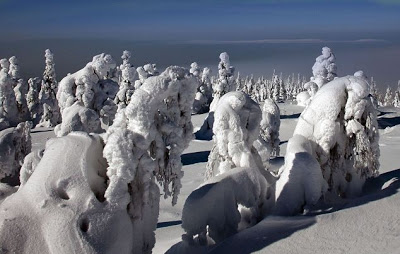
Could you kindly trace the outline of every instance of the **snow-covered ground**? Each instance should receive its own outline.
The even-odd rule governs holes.
[[[181,226],[181,216],[184,203],[189,194],[204,181],[207,159],[213,144],[212,141],[193,140],[182,156],[184,176],[182,180],[182,189],[176,205],[171,206],[171,199],[161,199],[160,212],[156,233],[156,243],[153,253],[285,253],[309,253],[313,252],[326,253],[400,253],[400,194],[398,194],[400,173],[400,110],[393,108],[382,108],[378,118],[380,129],[381,168],[379,177],[367,182],[363,195],[357,199],[346,200],[332,207],[323,207],[319,210],[292,217],[277,217],[269,216],[253,227],[242,231],[219,244],[208,249],[197,247],[186,246],[182,241],[181,237],[184,232]],[[273,169],[277,169],[282,165],[288,139],[292,136],[298,118],[303,108],[289,103],[279,103],[281,114],[280,139],[280,157],[273,159],[271,163]],[[51,128],[37,128],[32,131],[32,148],[36,149],[44,146],[46,140],[55,136]],[[207,114],[193,115],[192,119],[195,130],[200,128]]]

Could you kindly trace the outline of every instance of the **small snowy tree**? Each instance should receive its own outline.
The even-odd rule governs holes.
[[[28,92],[28,87],[24,80],[20,79],[17,81],[17,85],[14,88],[14,93],[16,97],[16,101],[18,113],[18,118],[19,122],[30,120],[30,116],[28,107],[27,105],[26,96]]]
[[[326,83],[332,81],[336,76],[337,78],[337,67],[335,61],[335,57],[331,49],[327,47],[323,47],[322,50],[322,55],[318,56],[315,63],[312,68],[313,74],[313,78],[310,80],[316,82],[319,87],[319,88]]]
[[[386,92],[384,98],[384,106],[392,106],[393,104],[393,93],[391,87],[388,86],[386,90]]]
[[[214,112],[218,106],[219,100],[223,95],[235,89],[234,84],[234,67],[230,65],[229,55],[225,51],[219,55],[220,61],[218,67],[218,71],[219,77],[213,84],[213,99],[210,105],[210,111],[208,115],[200,129],[196,134],[196,138],[209,140],[212,138],[212,134],[214,118]]]
[[[158,76],[150,77],[145,80],[141,87],[136,90],[128,106],[118,112],[113,125],[108,129],[105,139],[106,144],[103,153],[108,162],[107,175],[109,179],[109,184],[105,193],[106,201],[115,204],[115,211],[128,211],[131,219],[133,233],[131,234],[133,245],[131,253],[150,253],[155,243],[154,229],[156,229],[159,207],[160,191],[154,180],[159,181],[164,190],[165,194],[173,196],[172,203],[176,203],[181,185],[180,180],[183,175],[180,156],[182,152],[188,145],[193,136],[193,127],[191,123],[191,107],[193,103],[195,91],[198,85],[197,80],[185,69],[178,67],[170,67]]]
[[[39,122],[43,113],[43,108],[41,104],[40,105],[39,95],[41,87],[41,82],[42,80],[38,77],[34,77],[36,78],[30,78],[28,81],[29,90],[26,96],[27,106],[28,104],[28,109],[30,113],[30,118],[33,122],[33,126],[36,126]]]
[[[280,142],[279,136],[280,122],[280,112],[279,108],[275,102],[271,99],[267,99],[264,103],[262,111],[262,119],[260,125],[260,135],[263,140],[268,144],[269,151],[269,155],[274,157],[279,156],[280,150],[280,146],[279,148]]]
[[[135,87],[135,82],[137,79],[137,73],[135,67],[130,63],[131,53],[130,51],[123,51],[123,55],[120,57],[123,59],[123,63],[121,64],[119,68],[121,72],[121,75],[119,81],[119,90],[114,100],[114,102],[118,105],[118,109],[125,108],[129,103],[133,93],[134,93]]]
[[[214,133],[214,145],[209,156],[206,175],[207,181],[189,195],[185,203],[182,214],[182,226],[186,233],[183,237],[184,241],[193,242],[193,237],[198,235],[200,242],[206,242],[205,237],[207,233],[215,242],[219,242],[240,230],[261,220],[268,212],[272,205],[273,199],[273,190],[274,178],[263,166],[260,156],[253,145],[254,141],[258,138],[260,131],[261,111],[257,103],[252,100],[249,96],[242,92],[235,91],[228,93],[221,97],[218,107],[215,112]]]
[[[57,94],[58,84],[56,78],[55,66],[53,53],[48,49],[46,49],[45,54],[45,60],[46,66],[43,74],[43,78],[40,91],[39,98],[41,104],[43,108],[42,113],[43,111],[39,124],[40,126],[51,127],[55,127],[61,120],[61,115],[56,96]]]
[[[21,77],[20,72],[19,62],[17,58],[15,56],[11,56],[9,60],[10,65],[9,66],[9,71],[8,73],[10,76],[14,81],[18,81]]]
[[[19,123],[16,128],[10,128],[0,131],[0,180],[3,179],[2,182],[9,182],[4,177],[12,177],[19,174],[20,169],[26,155],[28,155],[31,151],[30,122]]]

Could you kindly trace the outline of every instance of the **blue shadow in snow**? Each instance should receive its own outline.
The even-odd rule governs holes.
[[[208,157],[210,153],[210,151],[203,151],[199,152],[189,153],[181,155],[181,161],[183,165],[189,165],[208,161]]]

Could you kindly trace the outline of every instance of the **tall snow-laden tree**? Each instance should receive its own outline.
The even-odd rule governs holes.
[[[151,253],[155,240],[154,232],[156,228],[159,209],[160,190],[154,181],[158,180],[163,188],[165,194],[173,196],[173,203],[175,203],[181,186],[180,180],[183,174],[180,156],[182,152],[187,146],[192,138],[191,109],[198,82],[187,70],[179,67],[170,67],[158,76],[150,77],[145,80],[141,87],[136,90],[129,105],[117,113],[114,123],[107,131],[103,153],[108,163],[107,175],[109,179],[109,184],[106,190],[105,195],[106,201],[115,204],[115,211],[128,210],[131,219],[132,237],[133,246],[132,253]]]
[[[119,80],[119,90],[114,100],[114,102],[118,105],[118,109],[124,108],[128,105],[133,94],[135,90],[135,81],[138,79],[136,70],[134,66],[130,63],[131,53],[130,51],[124,50],[121,58],[123,61],[119,68],[121,73]]]
[[[60,81],[57,96],[62,117],[62,123],[55,128],[55,132],[59,133],[68,134],[67,128],[70,132],[77,128],[80,130],[87,130],[92,128],[89,126],[84,126],[84,123],[87,123],[86,114],[90,113],[92,119],[97,118],[92,116],[92,110],[96,113],[98,118],[102,121],[103,125],[110,125],[114,118],[117,108],[114,99],[118,91],[118,84],[114,81],[116,72],[116,64],[111,56],[103,53],[99,55],[94,56],[92,62],[88,63],[84,68],[73,74],[69,74]],[[73,106],[75,103],[74,110],[65,110],[69,107]],[[71,125],[71,122],[64,121],[64,117],[75,123]],[[98,131],[98,125],[96,125],[92,131]],[[73,126],[75,127],[70,129]]]
[[[259,154],[253,144],[260,134],[261,111],[259,105],[243,92],[235,91],[222,96],[215,112],[214,133],[214,145],[209,156],[206,175],[207,181],[189,195],[185,203],[182,214],[182,226],[186,233],[182,238],[193,245],[193,239],[197,234],[200,242],[206,242],[206,234],[216,242],[220,242],[240,230],[255,224],[267,214],[273,203],[273,185],[275,181],[272,176],[264,167]]]
[[[335,56],[330,48],[326,47],[322,47],[322,55],[318,56],[315,63],[312,68],[313,74],[311,81],[315,82],[320,87],[328,82],[332,81],[336,76],[337,78],[337,67],[335,61]]]
[[[384,98],[384,106],[392,106],[393,104],[393,93],[392,88],[388,86],[386,90],[386,92]]]
[[[39,126],[50,127],[54,127],[61,122],[61,116],[57,98],[56,97],[58,88],[58,84],[56,78],[55,66],[53,53],[49,49],[45,49],[45,60],[46,66],[43,75],[39,97],[40,102],[43,108],[41,118],[39,122]]]
[[[262,119],[260,125],[260,135],[263,140],[268,144],[269,148],[270,156],[275,157],[279,156],[280,152],[280,146],[279,148],[280,142],[279,136],[280,122],[280,111],[278,106],[272,99],[266,99],[264,103],[262,111]]]
[[[24,81],[22,78],[17,81],[17,85],[13,88],[16,99],[17,108],[18,112],[18,118],[19,122],[30,120],[30,115],[26,99],[26,96],[28,92],[28,86]]]
[[[218,106],[219,100],[223,95],[235,89],[234,84],[234,67],[230,65],[229,55],[225,51],[219,55],[220,61],[218,67],[218,79],[213,82],[213,99],[210,105],[210,111],[208,116],[205,120],[201,128],[196,134],[196,138],[209,140],[212,138],[212,134],[214,118],[214,112]]]
[[[14,56],[11,56],[9,60],[10,65],[9,66],[9,71],[8,73],[10,76],[14,81],[18,81],[21,77],[19,63],[18,59]]]
[[[39,122],[43,113],[43,108],[40,102],[39,97],[41,86],[41,84],[42,80],[38,77],[34,77],[36,78],[30,78],[28,81],[29,90],[26,96],[27,106],[28,104],[28,109],[30,113],[30,118],[33,122],[33,126],[36,126]]]
[[[323,86],[314,97],[310,104],[302,113],[294,132],[293,138],[289,141],[290,147],[285,157],[285,164],[280,171],[280,177],[277,183],[277,214],[292,214],[300,211],[305,204],[313,205],[323,195],[327,201],[341,197],[350,197],[359,195],[367,178],[377,176],[379,167],[379,135],[376,111],[369,97],[369,88],[366,79],[353,76],[338,78]]]
[[[13,89],[15,82],[8,73],[10,72],[10,65],[7,59],[0,60],[1,65],[0,76],[0,129],[4,129],[10,127],[16,126],[18,124],[19,120],[15,94]]]

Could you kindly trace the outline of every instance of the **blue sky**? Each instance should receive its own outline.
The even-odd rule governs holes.
[[[195,1],[173,0],[118,0],[114,1],[96,0],[81,1],[73,0],[64,1],[52,0],[0,0],[0,21],[2,25],[2,35],[0,40],[14,39],[57,38],[114,38],[130,40],[175,40],[179,41],[196,40],[255,40],[271,38],[283,38],[358,39],[363,38],[386,39],[393,39],[400,34],[400,0],[377,0],[373,1],[351,0],[246,0],[199,0]]]

